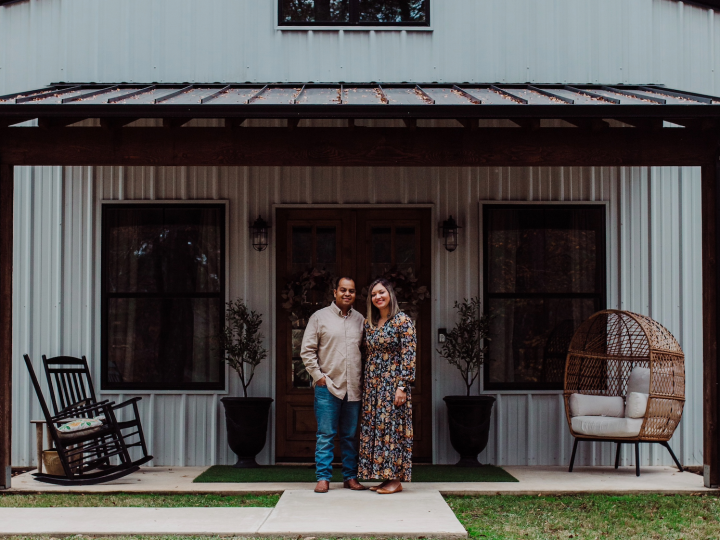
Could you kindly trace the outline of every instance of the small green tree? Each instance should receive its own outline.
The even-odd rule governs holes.
[[[481,313],[479,296],[469,300],[464,299],[462,303],[455,302],[454,307],[458,312],[460,319],[453,329],[446,334],[446,340],[437,351],[445,359],[459,370],[465,382],[468,397],[472,386],[477,379],[484,361],[487,348],[484,341],[489,341],[490,317]]]
[[[226,324],[220,336],[220,340],[225,353],[225,360],[229,366],[235,370],[239,376],[243,387],[244,397],[247,397],[247,390],[254,376],[256,366],[260,364],[267,356],[267,351],[262,346],[263,335],[259,331],[262,321],[262,316],[258,313],[249,309],[241,298],[227,303],[226,314]]]

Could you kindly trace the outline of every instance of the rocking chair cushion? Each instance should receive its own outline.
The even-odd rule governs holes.
[[[625,416],[629,418],[644,418],[647,408],[649,394],[637,392],[630,392],[627,397],[626,404],[626,411]]]
[[[574,393],[569,397],[570,413],[572,417],[587,416],[614,417],[623,417],[625,414],[625,408],[623,398],[619,396],[607,396],[589,395]]]
[[[610,438],[619,438],[634,437],[638,435],[643,423],[644,419],[606,417],[596,416],[578,416],[571,419],[572,425],[572,429],[576,434],[581,435]]]

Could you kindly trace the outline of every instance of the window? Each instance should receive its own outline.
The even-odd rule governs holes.
[[[102,220],[102,389],[133,390],[208,390],[225,389],[223,356],[217,337],[224,322],[225,206],[214,204],[124,204],[104,206]]]
[[[429,26],[430,16],[429,0],[279,0],[279,26]]]
[[[579,324],[595,312],[605,308],[606,297],[605,258],[605,205],[485,205],[483,209],[484,223],[484,309],[491,317],[491,334],[485,366],[484,388],[489,389],[563,389],[565,359],[570,340]]]

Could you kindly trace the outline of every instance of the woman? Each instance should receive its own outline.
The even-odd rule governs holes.
[[[361,424],[359,467],[359,479],[383,479],[379,486],[370,488],[380,494],[390,494],[402,491],[401,481],[411,481],[413,429],[410,386],[415,379],[416,335],[412,319],[400,310],[391,284],[386,279],[378,279],[370,285],[367,303],[367,318],[365,322],[365,352],[367,357],[364,367],[364,379]]]

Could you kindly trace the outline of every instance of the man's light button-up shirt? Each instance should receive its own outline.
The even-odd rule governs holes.
[[[364,317],[351,307],[347,315],[343,315],[341,310],[334,303],[318,311],[311,316],[304,334],[301,351],[301,357],[306,368],[313,380],[313,385],[324,376],[330,393],[343,400],[346,394],[349,401],[359,401],[361,397],[360,381],[362,365],[360,348],[363,335]]]

